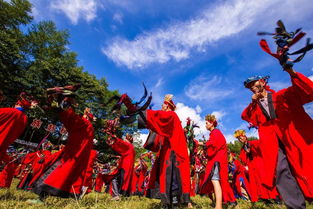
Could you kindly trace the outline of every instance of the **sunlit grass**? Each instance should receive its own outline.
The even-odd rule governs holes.
[[[15,185],[17,184],[18,180],[14,180],[14,182],[10,189],[0,189],[0,209],[23,208],[36,209],[40,209],[45,208],[50,209],[153,209],[151,208],[161,209],[160,200],[150,199],[143,197],[134,196],[132,197],[124,198],[120,201],[112,201],[110,195],[102,193],[98,193],[94,192],[86,195],[82,200],[78,200],[70,198],[67,199],[49,196],[44,202],[44,204],[30,204],[26,202],[29,199],[36,199],[39,197],[37,195],[31,192],[24,191],[15,189]],[[240,209],[265,209],[269,208],[274,209],[284,209],[287,207],[280,205],[275,204],[267,205],[260,203],[252,204],[247,201],[239,200],[238,203]],[[197,196],[192,199],[194,208],[199,209],[209,208],[213,208],[212,202],[209,198]],[[307,209],[313,209],[313,205],[307,205]]]

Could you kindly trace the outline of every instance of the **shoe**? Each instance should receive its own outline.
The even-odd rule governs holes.
[[[25,203],[34,204],[44,204],[44,202],[39,199],[29,199],[25,201],[27,202]]]
[[[111,200],[114,201],[120,201],[121,200],[120,196],[114,196],[116,197],[112,197]]]
[[[173,205],[177,205],[178,204],[178,200],[177,196],[174,196],[172,199],[172,203]]]

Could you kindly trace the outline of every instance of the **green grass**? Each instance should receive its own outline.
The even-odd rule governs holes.
[[[19,181],[15,179],[10,189],[0,189],[0,209],[17,209],[21,208],[38,209],[46,208],[49,209],[117,209],[161,209],[160,200],[150,199],[143,197],[139,197],[135,196],[126,198],[124,198],[120,201],[110,201],[111,197],[108,194],[92,192],[93,193],[88,194],[81,200],[72,199],[72,198],[67,199],[55,197],[48,197],[44,202],[44,204],[30,204],[25,201],[28,199],[36,199],[39,197],[37,195],[31,192],[23,191],[14,189],[16,184]],[[252,204],[246,201],[239,200],[238,203],[240,209],[265,209],[269,208],[274,209],[284,209],[287,207],[280,205],[273,204],[271,205],[267,205],[260,203]],[[197,196],[192,199],[194,208],[199,209],[209,208],[213,208],[210,198]],[[307,205],[307,209],[313,209],[313,205]]]

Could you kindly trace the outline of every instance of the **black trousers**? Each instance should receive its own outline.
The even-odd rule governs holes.
[[[276,186],[285,204],[288,209],[305,209],[306,205],[304,197],[302,192],[295,178],[292,174],[290,170],[289,164],[283,149],[281,145],[278,152],[278,156],[276,172]]]

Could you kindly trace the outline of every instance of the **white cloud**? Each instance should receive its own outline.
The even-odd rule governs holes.
[[[154,87],[154,88],[158,88],[159,87],[164,83],[163,78],[159,78],[157,82]]]
[[[197,105],[196,108],[193,108],[182,103],[177,103],[176,107],[177,107],[175,111],[180,119],[183,127],[186,125],[187,118],[189,117],[193,122],[199,126],[199,128],[195,128],[194,131],[195,134],[197,139],[202,139],[203,135],[207,141],[208,137],[209,137],[209,131],[206,129],[205,124],[205,116],[201,116],[199,111],[200,106]],[[226,114],[226,112],[224,111],[214,111],[210,114],[215,114],[219,122],[219,125],[221,125],[221,120]]]
[[[205,101],[209,103],[216,102],[229,96],[233,93],[233,90],[228,89],[224,89],[223,81],[222,77],[215,76],[211,77],[207,76],[199,76],[190,82],[185,88],[185,95],[194,100],[203,101]]]
[[[204,117],[202,117],[196,109],[197,109],[197,107],[195,108],[190,107],[182,103],[177,103],[175,112],[176,112],[182,123],[183,128],[186,124],[186,120],[188,117],[196,124],[201,128],[195,128],[194,131],[195,135],[199,137],[202,137],[202,135],[208,135],[208,132],[205,127],[205,122]]]
[[[213,8],[209,8],[197,17],[185,22],[176,23],[165,28],[141,34],[131,41],[121,38],[117,38],[106,47],[102,48],[104,54],[118,64],[126,65],[129,69],[136,68],[140,68],[144,67],[148,64],[156,62],[163,63],[173,60],[178,61],[189,57],[191,50],[195,49],[202,52],[206,46],[221,39],[238,33],[243,30],[253,22],[255,15],[263,11],[271,1],[258,0],[252,1],[238,0],[234,0],[217,5]]]
[[[313,75],[308,77],[310,78],[309,79],[313,81]]]
[[[222,111],[213,111],[212,114],[216,116],[215,117],[218,119],[216,120],[221,120],[226,114],[226,112]]]
[[[52,10],[53,9],[57,11],[62,12],[68,17],[73,24],[77,24],[80,18],[88,22],[96,18],[96,14],[98,5],[96,0],[54,0],[50,2],[50,6]]]
[[[201,52],[206,51],[207,46],[229,36],[235,35],[244,30],[257,20],[258,16],[264,18],[264,14],[269,7],[274,8],[283,3],[282,5],[293,5],[292,1],[286,2],[282,0],[275,1],[269,0],[256,0],[252,1],[246,0],[232,0],[228,1],[220,1],[220,3],[205,9],[202,13],[195,17],[184,22],[176,22],[163,28],[147,31],[140,34],[133,40],[129,40],[122,38],[116,38],[108,43],[108,46],[102,47],[102,52],[109,58],[119,65],[124,65],[131,69],[138,68],[142,68],[152,63],[165,63],[172,60],[177,61],[189,58],[192,50]],[[279,7],[280,10],[285,10],[283,9]],[[283,13],[284,11],[279,12]]]
[[[119,24],[123,24],[123,15],[120,13],[115,13],[113,16],[113,20],[119,23]]]
[[[290,83],[286,82],[270,82],[269,84],[271,88],[272,89],[276,91],[286,88],[290,86]]]
[[[201,113],[202,112],[202,108],[198,105],[196,107],[196,111],[197,113]]]

